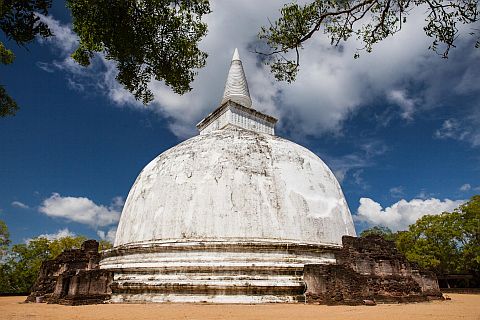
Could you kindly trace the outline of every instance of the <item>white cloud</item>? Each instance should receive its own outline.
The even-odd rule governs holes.
[[[113,244],[114,243],[117,229],[116,228],[112,228],[107,231],[107,232],[100,230],[97,231],[97,235],[101,238],[99,239],[105,240]]]
[[[474,147],[480,146],[480,114],[473,114],[466,117],[460,121],[460,120],[453,118],[448,119],[444,121],[442,125],[435,133],[435,137],[441,139],[454,139],[468,142]]]
[[[404,188],[402,186],[399,186],[395,187],[391,187],[389,191],[391,196],[395,198],[399,198],[403,196],[404,194]]]
[[[79,42],[78,36],[74,33],[70,25],[64,25],[62,24],[51,16],[46,16],[37,13],[37,14],[41,21],[47,24],[55,37],[46,38],[38,37],[39,42],[44,43],[53,43],[63,51],[63,52],[72,53],[77,46]]]
[[[53,193],[52,196],[44,200],[40,206],[39,211],[53,218],[60,218],[79,223],[88,225],[95,228],[108,226],[117,223],[120,217],[120,214],[118,198],[114,198],[114,203],[108,207],[96,204],[90,199],[83,197],[63,197],[57,193]]]
[[[354,217],[355,221],[364,222],[371,226],[380,225],[385,226],[394,231],[401,230],[405,230],[418,219],[425,215],[437,215],[446,211],[450,212],[467,200],[454,200],[446,199],[442,200],[434,198],[426,199],[413,199],[409,201],[403,199],[395,203],[389,207],[384,208],[377,202],[369,198],[361,198],[359,207],[357,213]]]
[[[354,171],[363,168],[371,166],[368,160],[357,154],[349,154],[342,157],[336,158],[331,159],[327,161],[338,181],[341,183],[344,181],[350,171]]]
[[[375,165],[375,158],[385,153],[388,149],[382,141],[378,140],[372,140],[361,143],[361,142],[358,143],[360,150],[357,152],[338,157],[332,157],[327,154],[320,154],[320,158],[325,159],[328,164],[331,168],[338,181],[342,183],[347,176],[351,175],[354,179],[355,183],[364,189],[368,188],[368,186],[364,181],[362,177],[363,169]]]
[[[431,40],[423,33],[424,13],[420,7],[412,13],[400,33],[379,43],[371,54],[363,53],[360,59],[353,59],[353,54],[361,44],[352,39],[338,47],[332,47],[329,40],[320,32],[306,44],[301,53],[301,68],[297,81],[290,85],[276,82],[265,66],[258,62],[259,56],[250,52],[258,41],[256,36],[261,26],[269,24],[268,19],[273,20],[279,15],[278,10],[289,1],[267,0],[211,1],[212,13],[206,16],[209,32],[199,46],[209,54],[206,67],[200,70],[191,92],[181,96],[174,93],[162,83],[154,81],[150,86],[156,98],[149,108],[168,119],[170,128],[178,137],[185,137],[195,134],[195,123],[219,105],[232,53],[235,47],[239,48],[242,57],[255,107],[280,118],[279,126],[294,135],[307,135],[318,136],[326,132],[341,132],[343,122],[349,115],[370,104],[386,98],[399,106],[398,118],[410,120],[418,113],[444,104],[448,97],[455,96],[477,97],[480,90],[480,65],[476,63],[480,54],[473,48],[472,39],[458,36],[456,49],[451,51],[451,59],[446,60],[427,50]],[[66,72],[71,87],[78,90],[83,85],[103,93],[116,104],[145,109],[115,79],[116,73],[115,64],[98,54],[88,69],[79,66],[69,58],[78,41],[70,26],[61,24],[51,17],[43,17],[57,36],[47,41],[61,51],[62,60],[54,62],[55,67]],[[471,99],[469,103],[473,106],[479,100]],[[477,141],[480,146],[480,134]]]
[[[415,110],[415,100],[407,97],[407,93],[403,90],[391,90],[388,94],[387,96],[389,100],[393,103],[397,104],[401,109],[402,110],[401,115],[401,117],[408,120],[412,120],[413,118],[413,114]]]
[[[34,238],[45,238],[51,241],[67,237],[74,237],[77,235],[76,234],[72,232],[67,228],[66,228],[58,230],[56,233],[48,234],[41,234],[35,237]],[[24,242],[28,244],[33,238],[25,239]]]
[[[42,234],[36,237],[38,238],[43,237],[43,238],[47,238],[49,240],[54,240],[66,237],[72,237],[76,236],[76,234],[72,232],[67,228],[63,228],[65,229],[58,230],[56,233],[50,234]]]
[[[471,189],[471,185],[467,183],[468,184],[464,184],[460,187],[460,191],[461,191],[465,192],[470,190]]]
[[[14,207],[24,209],[29,209],[29,206],[19,201],[14,201],[10,204]]]
[[[53,73],[55,71],[53,67],[49,64],[50,63],[41,62],[40,61],[36,63],[37,67],[38,67],[44,71],[49,73]]]

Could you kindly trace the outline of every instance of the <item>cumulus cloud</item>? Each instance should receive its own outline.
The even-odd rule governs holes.
[[[114,243],[117,229],[116,228],[112,228],[107,231],[99,230],[98,229],[97,234],[100,238],[100,239],[105,240],[113,244]]]
[[[70,221],[88,225],[94,228],[109,226],[117,223],[120,217],[120,204],[118,198],[114,198],[114,202],[110,206],[98,205],[88,198],[82,197],[64,197],[57,193],[53,193],[50,197],[44,200],[38,210],[50,217],[57,218],[61,218]]]
[[[51,241],[67,237],[75,237],[76,235],[75,233],[70,231],[68,228],[58,230],[56,233],[46,234],[41,234],[35,237],[34,238],[45,238]],[[28,244],[33,238],[32,238],[28,238],[23,241]]]
[[[413,199],[409,201],[403,199],[388,207],[383,208],[379,203],[369,198],[361,198],[359,207],[357,213],[354,217],[355,221],[363,222],[371,226],[380,225],[385,226],[394,231],[405,230],[418,219],[425,215],[437,215],[446,211],[450,212],[467,200],[454,200],[446,199],[442,200],[434,198],[426,199]]]
[[[424,35],[422,28],[425,22],[422,8],[415,10],[401,32],[375,46],[372,54],[363,53],[360,59],[353,59],[354,52],[361,44],[352,39],[338,47],[332,47],[329,40],[320,32],[306,44],[301,53],[301,68],[297,81],[290,85],[275,81],[267,68],[259,62],[259,57],[251,52],[259,42],[256,36],[261,27],[278,17],[278,10],[289,1],[267,0],[211,1],[212,13],[205,17],[210,31],[199,46],[209,54],[206,67],[199,72],[192,91],[182,96],[175,94],[161,82],[153,81],[150,87],[155,95],[155,100],[148,108],[168,119],[170,130],[180,138],[195,134],[195,123],[219,105],[231,56],[235,47],[239,48],[249,82],[254,107],[280,118],[279,127],[293,135],[306,135],[319,136],[326,132],[340,132],[345,119],[351,114],[372,103],[387,100],[396,105],[398,118],[410,121],[420,112],[442,105],[452,96],[456,99],[463,96],[474,97],[468,101],[471,106],[478,105],[480,69],[478,50],[473,50],[472,38],[458,36],[456,50],[451,51],[451,59],[445,61],[427,49],[432,40]],[[144,109],[116,80],[115,64],[101,55],[96,55],[93,65],[86,69],[74,63],[69,56],[78,41],[70,26],[62,24],[51,17],[43,17],[57,36],[45,41],[60,50],[62,59],[53,63],[54,67],[65,72],[70,79],[69,86],[76,90],[83,89],[87,86],[105,94],[115,104]]]
[[[54,240],[63,238],[68,237],[73,237],[77,235],[75,233],[70,231],[68,228],[58,230],[56,233],[48,234],[42,234],[36,237],[38,238],[43,237],[43,238],[47,238],[49,240]]]
[[[10,204],[14,207],[24,209],[29,209],[29,206],[19,201],[14,201]]]
[[[464,184],[459,188],[461,192],[462,191],[465,192],[470,190],[471,189],[471,185],[467,183],[468,184]]]

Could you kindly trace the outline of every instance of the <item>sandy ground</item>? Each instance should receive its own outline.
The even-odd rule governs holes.
[[[449,294],[452,300],[410,304],[389,304],[373,306],[328,306],[292,304],[244,305],[173,304],[116,304],[81,306],[75,307],[43,304],[23,303],[25,297],[0,297],[0,320],[15,319],[59,319],[63,320],[70,319],[111,319],[115,320],[170,319],[260,319],[264,320],[301,319],[366,319],[370,320],[381,319],[393,320],[400,319],[416,320],[429,319],[471,319],[480,320],[480,295],[456,294]]]

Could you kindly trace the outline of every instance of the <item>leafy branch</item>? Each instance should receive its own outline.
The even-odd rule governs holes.
[[[331,45],[336,46],[353,36],[364,45],[357,49],[353,57],[358,58],[362,49],[371,53],[374,45],[401,30],[413,8],[420,7],[426,10],[425,25],[423,29],[426,35],[433,38],[432,43],[429,48],[447,59],[451,48],[455,48],[455,41],[458,37],[459,25],[472,24],[479,21],[479,0],[314,0],[307,4],[301,5],[294,3],[286,4],[280,11],[281,17],[260,31],[259,38],[265,40],[270,49],[267,53],[262,53],[266,58],[266,62],[270,67],[277,80],[290,82],[294,81],[299,71],[300,61],[299,50],[303,49],[305,43],[317,33],[322,32],[330,38]],[[476,40],[475,47],[480,47],[480,41]],[[471,35],[477,35],[479,30],[474,30]]]

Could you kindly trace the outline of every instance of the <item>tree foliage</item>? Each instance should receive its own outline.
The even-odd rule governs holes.
[[[399,232],[397,236],[397,248],[406,255],[407,259],[416,263],[422,267],[434,271],[438,274],[461,273],[468,273],[480,275],[480,196],[478,195],[471,198],[467,203],[450,213],[446,212],[439,215],[428,215],[421,218],[414,224],[409,226],[409,230],[404,232]]]
[[[36,36],[48,37],[52,35],[51,31],[45,23],[40,21],[37,13],[46,15],[51,5],[51,0],[0,0],[0,29],[8,40],[12,40],[18,45],[23,47],[34,40]],[[0,117],[14,115],[18,108],[17,104],[8,94],[4,87],[0,84]],[[6,48],[4,44],[0,40],[0,64],[10,64],[14,61],[15,57],[11,49]]]
[[[127,0],[120,1],[102,0],[67,0],[67,5],[71,10],[73,18],[73,28],[80,38],[79,48],[71,55],[79,64],[88,66],[95,52],[101,52],[105,54],[107,59],[115,61],[118,69],[117,80],[133,93],[137,100],[142,100],[145,104],[153,100],[153,93],[147,88],[151,79],[161,80],[172,88],[174,92],[181,94],[191,90],[190,84],[196,74],[196,69],[201,68],[205,65],[207,54],[198,49],[198,42],[207,34],[207,25],[201,21],[202,16],[210,12],[209,2],[205,0],[155,0],[149,1]]]
[[[198,69],[205,65],[207,54],[198,48],[198,43],[207,34],[207,26],[201,19],[210,12],[210,0],[66,0],[67,7],[71,9],[74,30],[80,38],[79,46],[71,56],[80,64],[87,67],[96,53],[101,53],[116,64],[118,71],[117,80],[139,100],[146,104],[153,100],[153,95],[148,86],[152,79],[161,80],[179,95],[188,92]],[[324,32],[335,46],[353,36],[363,42],[363,48],[359,48],[354,56],[361,50],[371,51],[375,44],[401,30],[413,8],[418,7],[426,10],[424,32],[432,38],[431,49],[446,58],[455,43],[460,25],[471,25],[479,21],[478,0],[310,0],[304,6],[295,2],[285,5],[281,10],[281,17],[260,31],[259,37],[265,40],[271,50],[267,54],[267,63],[278,80],[294,81],[299,69],[299,51],[307,41],[319,32]],[[8,40],[12,40],[23,47],[38,36],[45,37],[52,36],[52,32],[37,14],[48,15],[52,0],[0,0],[0,28]],[[18,108],[14,101],[0,84],[0,117],[14,114]],[[13,52],[0,42],[0,64],[8,64],[14,61]],[[480,47],[478,39],[475,47]],[[473,29],[472,34],[478,31]]]
[[[18,109],[18,106],[16,102],[10,97],[5,89],[1,84],[0,87],[0,117],[4,117],[10,115],[14,115]]]
[[[267,54],[267,63],[278,80],[290,82],[295,80],[299,69],[299,51],[307,41],[319,32],[324,32],[334,46],[355,36],[364,46],[356,50],[355,57],[359,56],[359,50],[371,51],[374,45],[401,30],[412,10],[416,7],[426,11],[425,22],[423,29],[426,35],[432,38],[431,49],[447,58],[451,48],[455,47],[455,43],[459,30],[459,25],[472,24],[479,20],[479,0],[310,0],[307,4],[301,5],[295,2],[285,5],[280,11],[281,17],[268,26],[262,28],[258,36],[266,41],[271,50]],[[478,37],[475,46],[480,47]]]
[[[387,240],[389,240],[394,241],[396,238],[396,234],[391,231],[388,227],[382,226],[375,226],[368,229],[363,230],[360,234],[360,237],[376,236],[380,236]]]
[[[10,237],[9,233],[8,228],[4,221],[0,220],[0,263],[6,254],[7,253],[10,242]]]
[[[42,262],[56,257],[65,250],[76,248],[80,248],[82,244],[87,238],[83,236],[66,237],[50,240],[44,237],[35,238],[30,240],[26,243],[13,245],[11,249],[7,251],[9,242],[8,235],[8,230],[3,222],[0,220],[0,239],[8,239],[3,241],[6,254],[0,261],[0,293],[28,293],[38,276]],[[106,241],[101,241],[100,249],[111,247],[111,244]]]
[[[99,251],[107,250],[113,248],[113,244],[110,242],[106,240],[100,240],[99,243]]]
[[[96,52],[105,54],[106,58],[115,62],[118,70],[117,80],[139,100],[146,104],[154,99],[148,85],[152,79],[161,80],[175,92],[181,94],[188,92],[191,88],[190,84],[197,73],[196,69],[202,68],[206,62],[207,54],[198,48],[198,43],[207,34],[207,25],[202,21],[202,17],[210,12],[209,0],[155,0],[149,1],[127,0],[67,0],[66,3],[72,14],[74,30],[80,38],[79,46],[71,56],[81,65],[88,66]],[[52,0],[0,0],[0,28],[8,40],[12,40],[22,47],[28,44],[37,36],[48,37],[53,35],[48,26],[40,20],[38,14],[47,15],[51,5]],[[14,115],[18,108],[14,100],[9,96],[4,88],[0,84],[0,117]],[[11,64],[14,59],[14,53],[0,42],[0,64]]]

